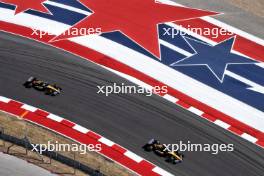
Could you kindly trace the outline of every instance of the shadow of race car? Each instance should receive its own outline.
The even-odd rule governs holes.
[[[175,164],[180,163],[183,161],[184,155],[179,153],[178,151],[171,151],[166,149],[165,145],[160,143],[159,141],[155,139],[151,139],[148,143],[143,146],[143,149],[146,151],[150,152],[152,151],[157,155],[165,158],[165,161]]]
[[[36,89],[37,90],[45,92],[46,96],[47,95],[55,96],[60,94],[62,89],[55,84],[50,84],[41,80],[38,80],[38,79],[34,77],[30,77],[23,85],[27,88],[32,88],[32,87]]]

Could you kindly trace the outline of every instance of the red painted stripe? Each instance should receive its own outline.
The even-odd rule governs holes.
[[[260,147],[261,145],[264,149],[264,141],[259,140],[255,143],[258,144]]]
[[[117,152],[119,151],[114,150],[109,147],[106,147],[101,149],[103,150],[99,153],[101,153],[118,162],[135,171],[132,167],[132,164],[134,167],[135,163],[136,162],[131,159],[127,157],[122,153]]]
[[[227,129],[229,130],[236,134],[240,136],[241,134],[242,136],[243,132],[236,128],[232,126]]]
[[[45,123],[50,121],[47,121],[47,118],[36,114],[32,112],[30,112],[23,117],[24,119],[29,120],[33,122],[37,122],[35,123],[40,124],[44,126],[47,124]],[[51,124],[56,126],[56,125],[55,123]]]
[[[75,126],[75,123],[71,122],[67,120],[63,119],[61,123],[71,128]]]
[[[142,81],[154,86],[157,85],[165,85],[160,82],[124,64],[119,62],[112,58],[106,56],[98,52],[82,46],[72,42],[68,40],[64,40],[53,43],[47,43],[55,47],[60,48],[65,50],[76,54],[80,56],[88,59],[94,62],[124,73],[139,79]],[[240,130],[245,132],[259,139],[264,139],[264,133],[249,126],[215,109],[192,98],[168,86],[168,93],[176,97],[182,101],[204,112],[209,115],[221,120]],[[4,22],[0,22],[0,29],[5,31],[14,33],[34,39],[30,34],[32,33],[32,30],[28,28]],[[45,43],[54,36],[44,36],[41,40],[35,38],[35,40]]]
[[[87,134],[88,136],[96,140],[97,140],[101,138],[101,136],[91,131],[90,130]]]
[[[12,114],[19,116],[21,116],[25,111],[26,110],[19,108],[21,107],[16,107],[10,106],[13,104],[3,104],[0,106],[2,110],[8,112],[12,112]]]
[[[45,117],[46,117],[50,114],[48,112],[41,110],[37,109],[35,112],[35,114]]]
[[[204,114],[201,116],[212,122],[216,121],[217,119],[217,118],[208,114]]]
[[[140,165],[140,167],[146,169],[141,171],[143,172],[144,170],[145,172],[144,173],[147,175],[148,175],[148,173],[145,171],[150,170],[154,169],[155,166],[152,164],[144,160],[140,162],[141,167]],[[153,172],[149,174],[150,176],[158,176],[159,174]]]
[[[175,103],[187,109],[191,107],[191,106],[183,101],[179,100],[181,101],[179,101]]]
[[[0,101],[0,109],[4,109],[6,107],[6,103]]]
[[[20,107],[24,104],[11,100],[8,104],[11,106],[9,107]]]
[[[120,153],[125,153],[127,150],[120,146],[116,144],[115,143],[112,147],[112,148]]]

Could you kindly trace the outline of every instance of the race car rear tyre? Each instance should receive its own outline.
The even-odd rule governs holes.
[[[58,92],[55,92],[51,93],[51,96],[54,96],[58,95]]]
[[[32,88],[33,85],[32,82],[25,82],[24,85],[26,88]]]
[[[179,160],[177,160],[173,157],[167,157],[165,161],[168,162],[173,163],[171,164],[176,164],[182,162]]]
[[[44,92],[47,96],[48,95],[52,94],[52,92],[46,89]]]
[[[144,145],[143,148],[144,150],[149,152],[153,150],[153,146],[148,144]]]

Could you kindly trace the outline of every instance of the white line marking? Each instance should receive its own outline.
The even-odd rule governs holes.
[[[89,132],[91,130],[88,130],[88,129],[77,124],[72,128],[80,132],[85,134]]]
[[[168,94],[164,95],[163,98],[167,99],[169,101],[175,103],[179,101],[180,100]]]
[[[98,141],[110,147],[114,145],[115,143],[110,140],[103,137],[101,137]]]
[[[126,156],[130,158],[139,163],[140,162],[144,159],[134,153],[129,151],[127,151],[123,154]]]
[[[188,57],[192,56],[194,54],[187,52],[189,51],[185,51],[185,50],[171,44],[165,41],[160,39],[159,41],[161,42],[159,43],[173,50],[178,52],[179,53],[184,55]]]
[[[258,139],[246,133],[244,133],[240,136],[247,140],[252,142],[253,143],[257,142],[258,140]]]
[[[248,89],[259,93],[264,94],[264,87],[252,87],[248,88]]]
[[[11,99],[1,96],[0,97],[0,101],[6,103],[10,102],[11,100]]]
[[[190,107],[188,110],[192,112],[197,115],[202,116],[200,115],[204,114],[204,112],[194,107]]]
[[[264,68],[264,63],[257,63],[256,65],[262,68]]]
[[[32,106],[25,104],[22,106],[20,107],[22,108],[29,111],[34,112],[39,108],[36,108]]]
[[[200,18],[210,23],[223,28],[228,30],[228,31],[233,33],[238,34],[243,37],[248,39],[261,45],[264,46],[264,40],[260,38],[246,32],[234,27],[229,25],[225,23],[215,19],[211,17],[202,17]]]
[[[228,124],[222,121],[217,119],[214,123],[220,126],[225,129],[228,129],[231,125]]]
[[[157,173],[158,174],[162,176],[174,176],[174,175],[168,172],[163,169],[161,169],[161,168],[156,166],[152,171]]]
[[[58,3],[50,1],[45,1],[44,4],[46,4],[57,7],[69,10],[70,11],[76,12],[82,14],[86,15],[90,15],[91,13],[87,11],[80,9],[70,6],[63,4]]]
[[[245,78],[230,71],[226,70],[225,74],[244,83],[252,87],[248,88],[246,88],[263,94],[264,94],[264,87],[252,81]]]
[[[47,117],[48,118],[58,122],[60,122],[64,119],[63,118],[53,114],[49,114]]]

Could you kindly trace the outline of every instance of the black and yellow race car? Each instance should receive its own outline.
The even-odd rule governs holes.
[[[154,139],[151,139],[148,143],[143,146],[143,149],[146,151],[150,152],[152,151],[159,156],[165,158],[165,161],[175,164],[180,163],[183,161],[184,155],[179,153],[178,151],[172,151],[167,149],[164,144],[161,144],[158,140]]]
[[[38,79],[34,77],[30,77],[23,85],[27,88],[32,88],[32,87],[36,89],[37,90],[45,92],[46,96],[47,95],[55,96],[60,94],[62,90],[62,89],[55,84],[50,84],[41,80],[38,80]]]

